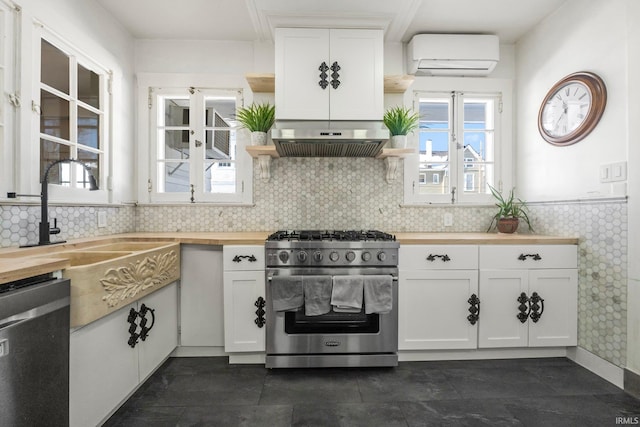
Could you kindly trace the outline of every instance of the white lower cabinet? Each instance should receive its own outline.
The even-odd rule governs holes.
[[[177,283],[173,283],[109,315],[72,332],[70,339],[70,426],[84,427],[97,425],[115,409],[150,373],[154,371],[177,346]],[[129,344],[130,326],[128,320],[131,310],[140,311],[142,304],[155,311],[147,313],[147,327],[152,327],[144,341],[139,341],[133,349]],[[141,332],[138,326],[137,333]]]
[[[401,247],[399,257],[400,268],[399,275],[399,350],[410,350],[473,349],[477,347],[478,310],[477,299],[478,295],[477,246],[429,246],[417,245]]]
[[[512,247],[480,247],[480,273],[479,290],[482,308],[481,318],[479,324],[479,336],[478,347],[484,348],[576,346],[577,341],[577,249],[574,245],[556,246]]]
[[[225,351],[229,353],[238,352],[265,352],[265,330],[264,325],[265,283],[264,246],[225,246],[223,250],[224,268],[224,331]]]

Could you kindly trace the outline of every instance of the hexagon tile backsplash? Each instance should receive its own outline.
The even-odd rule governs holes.
[[[254,179],[254,206],[219,206],[199,204],[176,206],[98,207],[51,207],[51,218],[56,217],[62,231],[58,238],[67,239],[136,231],[274,231],[280,229],[378,229],[390,232],[413,231],[444,232],[484,232],[494,212],[493,206],[466,207],[447,205],[412,207],[402,206],[402,181],[386,184],[383,162],[373,159],[292,158],[272,161],[272,179],[268,182]],[[628,217],[626,201],[605,201],[531,204],[531,216],[536,233],[565,236],[579,236],[579,296],[578,342],[581,347],[620,367],[626,364],[626,309]],[[37,242],[38,205],[18,206],[0,205],[0,244],[5,247]],[[108,227],[97,228],[97,211],[106,211]],[[453,214],[453,227],[443,227],[443,213]]]

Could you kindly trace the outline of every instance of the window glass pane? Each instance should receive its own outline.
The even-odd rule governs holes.
[[[418,193],[423,194],[443,194],[450,193],[450,176],[449,154],[452,131],[451,116],[451,100],[447,98],[421,98],[419,102],[420,110],[419,153],[420,158],[419,183]]]
[[[165,126],[169,127],[178,126],[183,127],[188,131],[189,121],[189,98],[168,98],[164,97],[163,108],[158,122],[160,126]]]
[[[205,127],[227,127],[236,126],[236,122],[234,118],[236,113],[236,97],[205,97]]]
[[[235,159],[235,139],[236,133],[234,132],[223,130],[207,130],[205,133],[206,144],[205,155],[205,159]]]
[[[495,101],[491,99],[464,99],[464,108],[464,191],[476,193],[490,193],[487,184],[493,184],[493,166],[495,150],[494,141],[495,124],[494,113]]]
[[[189,162],[159,162],[159,192],[190,192],[190,179]]]
[[[78,150],[78,159],[91,168],[91,172],[98,184],[100,181],[99,158],[99,154],[97,153],[84,150]],[[75,164],[76,170],[76,187],[85,188],[90,188],[89,173],[83,165]]]
[[[69,57],[63,52],[42,38],[41,43],[41,82],[46,84],[69,95],[70,68],[69,63]]]
[[[236,162],[213,162],[205,165],[204,184],[205,192],[210,193],[236,193]]]
[[[70,140],[70,122],[69,103],[70,102],[41,89],[40,110],[41,108],[40,121],[40,132],[49,135],[58,137],[66,140]]]
[[[100,108],[100,76],[96,73],[83,67],[84,66],[78,64],[77,76],[78,82],[78,100],[79,100],[95,108]]]
[[[189,135],[183,131],[179,130],[158,130],[158,160],[167,159],[190,159],[189,140]]]
[[[71,158],[71,149],[69,146],[42,139],[40,141],[40,183],[48,166],[58,160]],[[48,183],[58,184],[62,184],[62,175],[63,169],[62,165],[55,166],[49,171],[48,178]],[[66,179],[66,185],[69,185],[68,166],[63,170],[67,172]]]
[[[100,147],[99,134],[99,123],[100,117],[99,115],[81,107],[78,107],[78,126],[77,133],[78,143],[96,149]]]

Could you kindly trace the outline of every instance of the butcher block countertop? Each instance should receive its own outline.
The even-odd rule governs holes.
[[[129,233],[70,240],[66,243],[28,248],[8,248],[0,249],[0,284],[68,268],[71,262],[55,254],[65,251],[79,250],[103,244],[127,241],[159,241],[176,242],[185,244],[220,245],[259,245],[264,243],[270,232],[147,232],[143,233]],[[578,237],[560,237],[524,234],[468,233],[437,233],[403,232],[395,234],[400,244],[537,244],[578,244]]]

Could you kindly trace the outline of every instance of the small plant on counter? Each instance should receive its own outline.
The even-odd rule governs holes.
[[[488,233],[495,226],[499,232],[506,233],[512,233],[516,231],[518,227],[520,218],[526,223],[530,231],[534,231],[528,215],[528,208],[525,201],[515,197],[513,187],[506,198],[496,189],[490,185],[488,185],[491,192],[496,201],[495,205],[499,210],[494,216],[487,230]]]
[[[236,116],[237,119],[240,124],[251,132],[267,132],[273,126],[275,119],[275,106],[270,105],[269,103],[259,104],[252,103],[250,106],[238,109]]]

